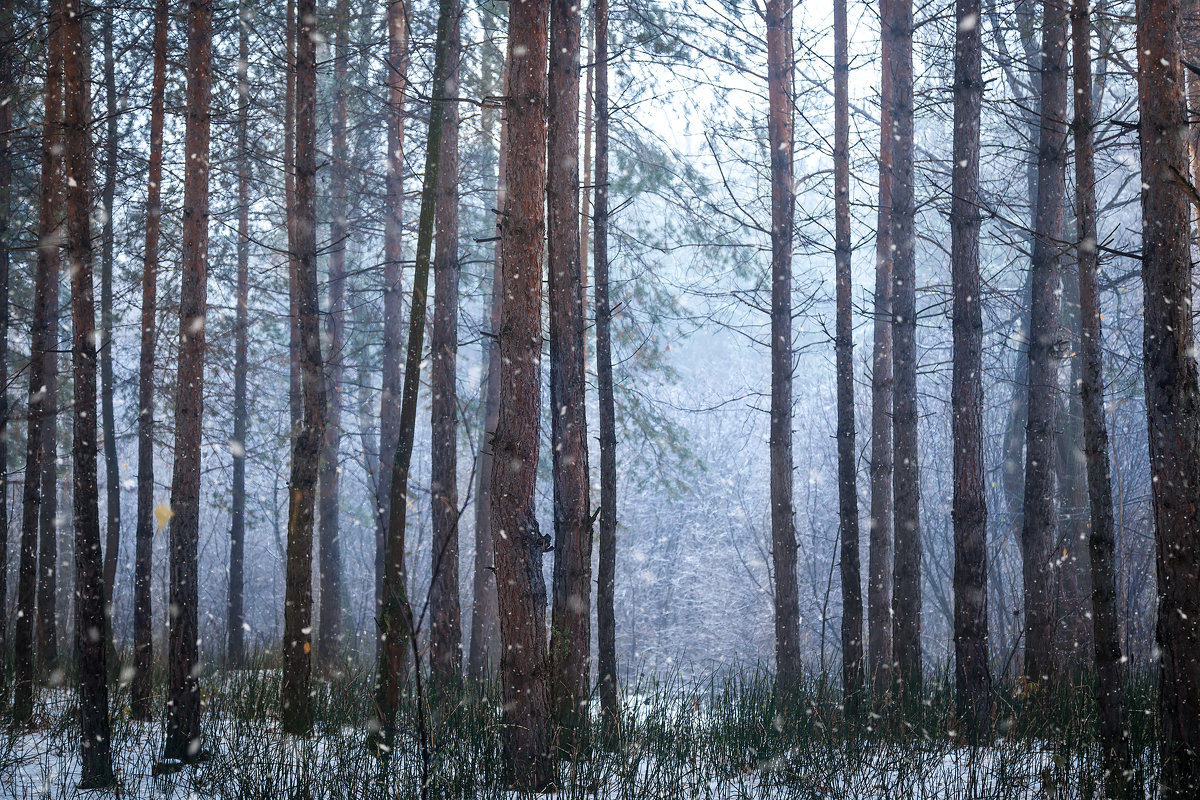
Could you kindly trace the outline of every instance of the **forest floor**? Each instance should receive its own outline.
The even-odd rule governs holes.
[[[776,711],[768,682],[761,673],[693,679],[645,680],[625,693],[623,727],[616,748],[595,747],[560,764],[561,798],[773,798],[870,800],[1092,798],[1104,797],[1093,721],[1082,703],[1035,714],[1001,701],[997,737],[984,747],[957,743],[943,694],[932,694],[920,711],[894,726],[873,714],[853,727],[842,719],[836,696],[815,681],[787,719]],[[106,793],[78,791],[78,741],[73,693],[63,689],[43,690],[33,730],[0,729],[0,797],[24,800],[84,797],[322,800],[326,798],[420,798],[422,782],[432,798],[516,798],[502,785],[498,703],[494,697],[461,697],[426,716],[428,761],[423,765],[414,707],[406,708],[396,753],[385,763],[367,749],[371,681],[367,673],[342,675],[321,683],[316,696],[316,729],[311,737],[290,737],[280,732],[277,713],[279,672],[268,669],[215,672],[204,678],[206,761],[169,774],[153,774],[162,749],[162,722],[141,723],[128,719],[125,690],[117,687],[114,699],[113,747],[120,788]],[[1142,777],[1153,774],[1151,696],[1133,693],[1131,734]],[[1146,798],[1155,796],[1147,780]]]

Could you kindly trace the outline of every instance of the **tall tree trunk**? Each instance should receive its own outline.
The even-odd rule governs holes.
[[[586,389],[582,266],[580,258],[579,161],[579,67],[582,21],[581,6],[573,0],[551,0],[547,112],[547,207],[551,437],[555,537],[550,645],[552,706],[555,719],[562,729],[561,746],[575,746],[587,718],[586,708],[589,692],[592,531],[586,419]]]
[[[838,483],[839,487],[840,553],[843,610],[841,628],[843,667],[843,685],[848,715],[857,715],[864,685],[862,603],[859,548],[859,524],[855,436],[851,248],[848,80],[849,76],[846,0],[836,0],[834,6],[835,62],[834,67],[835,121],[834,163],[836,322]]]
[[[498,335],[503,298],[501,244],[498,236],[495,244],[489,316],[489,334],[483,338],[487,368],[487,375],[484,390],[484,422],[479,443],[475,511],[475,541],[472,622],[467,670],[470,677],[479,680],[495,675],[499,660],[500,640],[497,592],[491,532],[491,500],[490,489],[494,460],[492,444],[499,413],[500,370],[499,349],[495,341]],[[506,184],[508,120],[502,113],[499,120],[499,145],[495,209],[499,212],[506,207]],[[507,95],[508,65],[504,63],[499,94]],[[502,216],[498,213],[496,219],[497,229],[502,222]]]
[[[74,392],[72,449],[75,570],[74,606],[75,618],[75,647],[78,669],[81,769],[81,788],[104,788],[116,784],[112,766],[107,680],[108,642],[98,500],[96,421],[97,387],[97,353],[90,222],[89,105],[90,97],[84,36],[84,10],[78,0],[66,0],[61,25],[64,111],[63,138],[67,229],[66,252],[71,284],[73,332],[72,352]]]
[[[407,78],[409,37],[407,0],[387,0],[388,43],[387,159],[384,235],[383,296],[384,319],[382,347],[382,382],[380,403],[379,465],[376,489],[376,620],[382,620],[383,585],[386,569],[385,556],[388,528],[394,455],[398,444],[401,383],[402,304],[402,235],[405,101],[408,84]],[[382,648],[382,628],[377,628],[377,649]]]
[[[59,250],[62,239],[61,217],[62,187],[61,169],[62,77],[61,4],[55,0],[50,3],[46,29],[48,33],[43,125],[41,140],[41,175],[37,261],[35,273],[31,326],[25,474],[23,486],[22,518],[14,640],[14,694],[12,712],[14,722],[24,724],[32,722],[35,671],[34,650],[35,606],[39,581],[39,528],[45,457],[46,427],[54,427],[53,401],[47,390],[48,370],[52,372],[57,358],[51,327],[58,298]]]
[[[114,23],[112,3],[103,5],[103,36],[106,125],[104,171],[102,197],[104,212],[101,242],[101,326],[99,342],[102,429],[106,482],[106,520],[103,565],[104,587],[104,605],[110,620],[108,632],[112,636],[112,603],[120,545],[121,489],[115,430],[113,358],[112,352],[113,306],[114,220],[118,149],[118,108],[113,45]]]
[[[953,339],[952,415],[954,475],[953,517],[954,537],[954,626],[956,715],[968,741],[983,741],[990,727],[991,691],[988,651],[987,598],[987,518],[983,431],[983,333],[979,255],[980,210],[979,185],[980,121],[984,87],[982,77],[981,0],[958,0],[956,8],[957,28],[955,48],[954,121],[951,214],[952,251]]]
[[[608,0],[594,0],[596,138],[594,232],[594,290],[600,459],[600,512],[598,530],[597,626],[598,630],[598,686],[603,724],[610,737],[619,729],[618,680],[615,640],[615,583],[617,506],[616,441],[611,342],[611,314],[608,248],[609,200],[609,126],[610,112],[608,94]]]
[[[1180,49],[1178,0],[1140,0],[1137,4],[1143,231],[1144,367],[1157,554],[1158,600],[1157,642],[1161,650],[1159,691],[1161,783],[1164,797],[1192,797],[1200,787],[1200,728],[1195,722],[1200,703],[1200,548],[1200,395],[1194,351],[1188,197],[1184,179],[1188,171],[1187,120]]]
[[[295,304],[299,315],[301,383],[303,394],[301,428],[293,438],[290,477],[281,702],[283,731],[293,734],[307,734],[312,728],[311,678],[312,560],[318,465],[325,424],[325,377],[322,365],[318,295],[316,225],[316,61],[317,15],[316,0],[298,0],[297,5],[295,180],[294,232],[296,265]]]
[[[0,135],[0,606],[6,610],[0,618],[0,705],[5,705],[8,697],[8,626],[7,622],[9,553],[8,540],[8,493],[7,442],[9,413],[7,360],[8,356],[9,308],[10,234],[14,192],[13,187],[14,161],[12,127],[12,108],[16,101],[14,10],[11,5],[0,10],[0,87]]]
[[[581,178],[582,184],[580,216],[580,272],[584,291],[582,291],[585,323],[587,316],[587,288],[590,246],[589,225],[591,214],[591,194],[594,190],[591,180],[592,169],[594,165],[593,156],[594,118],[594,77],[595,69],[593,43],[585,33],[581,37],[585,51],[585,64],[583,126],[582,159],[581,164],[582,174]]]
[[[249,83],[248,78],[249,28],[253,20],[253,13],[247,4],[243,4],[239,13],[238,110],[236,135],[238,155],[237,170],[238,225],[235,326],[235,361],[232,453],[233,461],[231,523],[229,561],[229,581],[227,601],[227,663],[235,669],[245,662],[244,621],[245,485],[246,445],[248,422],[247,410],[249,251],[249,194],[251,175],[249,144]]]
[[[504,702],[503,735],[506,779],[520,789],[539,791],[554,783],[555,765],[551,752],[551,715],[546,634],[546,592],[541,570],[545,543],[535,516],[535,489],[539,447],[542,275],[545,222],[547,55],[549,0],[530,0],[509,8],[508,59],[509,63],[507,167],[508,195],[501,226],[504,299],[498,336],[501,370],[499,416],[492,446],[499,468],[492,473],[492,530],[501,624],[501,679]]]
[[[893,129],[891,243],[894,260],[892,294],[894,357],[893,431],[894,470],[893,477],[895,547],[893,569],[893,651],[898,683],[907,702],[918,697],[922,681],[921,615],[921,545],[919,511],[918,418],[917,394],[916,291],[913,133],[912,0],[888,0],[884,31],[889,40],[889,61],[883,68],[891,71],[891,120]]]
[[[58,521],[58,380],[60,340],[61,290],[60,255],[55,255],[56,271],[48,287],[49,314],[45,356],[44,387],[46,415],[41,427],[42,445],[41,471],[39,476],[41,501],[38,524],[37,641],[39,672],[57,682],[59,678],[58,591],[57,577],[60,567],[58,549],[59,526]],[[60,211],[55,211],[58,226],[64,226]],[[65,227],[59,227],[60,236],[65,235]],[[57,199],[60,203],[64,197],[60,194]]]
[[[349,2],[338,0],[334,12],[333,104],[331,126],[332,156],[330,170],[331,207],[329,265],[329,306],[326,318],[326,337],[327,347],[325,389],[327,408],[318,481],[320,498],[319,569],[320,598],[317,655],[319,663],[326,667],[332,667],[340,656],[343,644],[343,585],[340,532],[339,485],[340,466],[339,457],[342,429],[346,282],[345,259],[348,235],[347,226],[348,200],[346,186],[348,167],[346,89],[350,51],[348,36]]]
[[[189,0],[188,12],[185,150],[187,154],[184,179],[179,345],[174,457],[171,489],[170,562],[170,624],[168,670],[169,674],[165,758],[191,762],[201,755],[202,743],[200,727],[201,707],[196,669],[198,657],[198,557],[204,362],[206,345],[205,322],[207,295],[211,68],[213,0]]]
[[[881,38],[879,183],[876,237],[875,276],[871,394],[870,527],[868,578],[868,665],[873,698],[876,704],[886,696],[891,684],[892,644],[892,438],[891,431],[892,367],[891,293],[892,272],[891,202],[893,135],[891,113],[893,94],[890,61],[891,42],[885,31]],[[889,0],[880,0],[880,17],[887,20]]]
[[[289,326],[289,440],[294,440],[302,423],[303,389],[301,383],[299,311],[297,306],[298,290],[298,271],[297,234],[294,224],[296,216],[296,127],[297,39],[297,0],[287,0],[285,15],[285,65],[284,152],[283,157],[285,196],[285,224],[288,241],[287,268],[288,272]]]
[[[1056,475],[1058,486],[1057,534],[1052,549],[1054,556],[1054,596],[1058,665],[1060,673],[1080,676],[1088,670],[1092,661],[1092,615],[1090,607],[1090,571],[1088,563],[1087,507],[1088,501],[1081,387],[1083,365],[1080,349],[1077,344],[1082,336],[1078,274],[1074,269],[1064,269],[1061,276],[1060,309],[1061,338],[1069,346],[1067,384],[1060,396],[1059,409],[1060,419],[1056,427]],[[1068,613],[1068,609],[1077,609],[1080,613]]]
[[[406,591],[404,554],[409,471],[411,465],[420,382],[420,368],[426,323],[426,299],[434,234],[438,179],[445,108],[452,19],[455,15],[454,0],[440,0],[424,175],[422,184],[412,305],[408,335],[396,450],[394,454],[385,557],[382,612],[380,620],[382,646],[379,653],[375,708],[384,744],[392,747],[400,687],[405,667],[406,649],[413,641],[413,618]]]
[[[458,500],[457,477],[457,391],[456,382],[458,307],[460,266],[458,254],[458,173],[459,109],[457,101],[459,80],[461,3],[453,0],[447,44],[445,91],[452,100],[444,104],[435,206],[436,237],[434,313],[431,335],[431,457],[432,551],[430,601],[430,663],[433,679],[446,688],[461,677],[461,613],[459,595]]]
[[[1056,347],[1059,335],[1061,245],[1064,226],[1067,94],[1067,6],[1048,2],[1043,5],[1041,83],[1041,120],[1038,155],[1038,184],[1031,275],[1032,296],[1029,351],[1029,388],[1022,544],[1025,609],[1025,679],[1042,683],[1054,675],[1054,618],[1052,606],[1051,564],[1055,527],[1055,495],[1056,477],[1055,424],[1058,389]]]
[[[157,299],[157,280],[162,207],[161,194],[163,159],[163,137],[169,15],[167,0],[156,0],[154,16],[153,67],[151,106],[150,149],[148,171],[145,244],[143,271],[139,373],[137,516],[134,588],[134,673],[131,685],[131,713],[136,720],[149,721],[152,713],[151,705],[153,646],[153,623],[151,589],[154,533],[154,377]],[[235,460],[235,512],[237,497]],[[231,558],[231,581],[235,564]]]
[[[1107,424],[1105,418],[1101,312],[1098,282],[1097,211],[1094,163],[1094,126],[1089,13],[1088,0],[1073,0],[1071,9],[1074,73],[1074,126],[1077,242],[1076,246],[1081,324],[1081,396],[1090,518],[1088,546],[1092,581],[1091,590],[1097,704],[1100,712],[1100,735],[1106,773],[1105,787],[1109,797],[1124,797],[1130,765],[1130,749],[1123,718],[1122,659],[1114,564],[1115,532]]]
[[[782,690],[789,691],[798,685],[801,672],[799,640],[799,600],[796,533],[794,525],[792,440],[791,436],[793,352],[792,348],[791,259],[794,226],[793,143],[794,103],[793,93],[794,63],[791,2],[772,0],[766,4],[766,30],[769,104],[768,127],[772,198],[771,248],[772,252],[770,474],[772,548],[775,582],[774,610],[777,681]]]

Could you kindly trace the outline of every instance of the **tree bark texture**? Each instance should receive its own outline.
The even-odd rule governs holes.
[[[849,106],[848,94],[849,72],[846,0],[836,0],[834,7],[834,99],[835,107],[834,162],[836,318],[835,335],[838,427],[837,432],[842,616],[841,633],[845,703],[848,714],[857,715],[865,680],[863,658],[863,622],[859,546],[859,524],[855,436],[850,199]]]
[[[893,135],[891,118],[892,92],[892,73],[889,64],[891,45],[889,38],[885,34],[881,38],[881,56],[879,180],[876,236],[874,305],[871,394],[870,506],[868,585],[868,666],[873,698],[878,703],[890,689],[892,656],[892,451],[891,408],[893,387],[891,309],[892,275],[891,202]],[[881,18],[887,19],[889,0],[879,0]]]
[[[419,398],[420,368],[426,323],[428,283],[434,234],[438,179],[446,98],[447,66],[451,41],[451,24],[454,0],[440,0],[430,108],[430,116],[418,227],[412,306],[406,352],[397,443],[393,464],[388,534],[385,546],[385,569],[381,620],[381,640],[376,691],[376,712],[384,746],[392,747],[401,685],[406,661],[406,650],[415,636],[412,613],[406,591],[404,554],[409,473],[415,438],[416,412]],[[419,678],[420,662],[414,664]]]
[[[799,633],[799,596],[793,498],[792,417],[793,351],[792,347],[791,258],[794,229],[795,188],[793,183],[794,65],[791,2],[772,0],[766,4],[766,29],[768,68],[768,132],[772,196],[771,259],[772,294],[771,311],[771,372],[770,483],[774,581],[775,650],[778,685],[786,692],[796,687],[801,677]]]
[[[541,569],[545,544],[535,517],[535,488],[539,446],[542,276],[545,223],[547,60],[549,0],[531,0],[510,6],[508,50],[509,68],[507,166],[508,195],[501,226],[504,299],[498,336],[501,368],[499,416],[492,446],[496,462],[492,477],[492,531],[500,611],[504,749],[508,782],[519,788],[538,792],[553,783],[555,766],[551,751],[551,717],[546,629],[546,591]]]
[[[103,570],[106,614],[112,619],[112,602],[120,545],[121,505],[121,483],[116,441],[114,401],[113,346],[112,342],[113,320],[114,213],[117,176],[119,123],[113,40],[114,30],[113,5],[105,3],[102,17],[106,124],[103,184],[102,188],[103,220],[101,240],[101,326],[98,346],[100,365],[102,433],[105,468],[106,512]]]
[[[316,0],[297,0],[295,182],[294,230],[296,263],[295,304],[299,315],[301,382],[303,395],[301,428],[292,440],[284,617],[283,670],[281,697],[283,731],[296,735],[311,732],[312,563],[318,465],[325,424],[325,378],[322,362],[318,294],[316,226],[316,44],[318,22]]]
[[[580,53],[582,20],[581,6],[572,0],[551,0],[547,124],[547,207],[551,437],[554,510],[554,558],[550,641],[551,699],[563,746],[574,746],[587,720],[587,702],[590,692],[590,645],[592,530],[586,420],[586,388],[582,265],[580,257],[579,148]]]
[[[1143,215],[1144,369],[1157,556],[1159,675],[1161,789],[1164,797],[1192,797],[1200,790],[1200,694],[1200,441],[1200,395],[1194,351],[1188,199],[1184,179],[1188,169],[1188,131],[1180,41],[1179,0],[1140,0],[1136,5]]]
[[[954,117],[951,216],[952,325],[953,333],[952,420],[954,489],[952,512],[954,535],[954,619],[956,716],[967,741],[982,741],[990,729],[991,691],[988,648],[987,598],[987,518],[983,426],[983,331],[979,257],[980,209],[979,186],[980,123],[984,87],[982,77],[981,0],[958,0],[956,8],[957,28],[955,48]]]
[[[595,145],[594,264],[594,291],[600,466],[600,509],[598,531],[597,599],[598,687],[603,725],[610,736],[619,730],[618,679],[615,639],[615,580],[617,513],[617,481],[615,413],[611,343],[611,311],[608,248],[609,202],[609,129],[610,111],[608,95],[608,0],[594,0],[596,141]]]
[[[327,354],[325,361],[325,381],[326,419],[319,469],[319,577],[320,595],[317,655],[319,663],[327,668],[334,666],[340,657],[343,645],[343,584],[340,530],[340,452],[342,428],[345,331],[347,222],[348,200],[346,186],[349,158],[347,143],[347,80],[350,51],[348,39],[349,0],[337,0],[334,11],[333,99],[331,119],[331,138],[330,185],[331,209],[328,272],[328,312],[325,319]]]
[[[13,722],[26,725],[32,721],[35,673],[34,642],[37,593],[39,582],[39,516],[43,500],[41,479],[45,457],[46,427],[54,427],[53,401],[48,390],[48,372],[52,373],[56,364],[56,341],[51,327],[58,299],[59,250],[62,242],[62,166],[60,146],[62,131],[62,77],[61,4],[52,1],[48,13],[47,28],[48,34],[43,126],[41,140],[41,173],[38,252],[34,280],[27,410],[26,454],[18,574],[17,599],[13,641],[14,673]]]
[[[461,50],[461,4],[453,0],[448,35],[444,92],[449,101],[444,103],[435,207],[434,313],[430,344],[432,445],[431,450],[432,555],[430,597],[430,654],[432,679],[444,687],[460,680],[462,663],[462,638],[459,590],[458,501],[457,476],[457,395],[456,376],[460,263],[458,253],[459,224],[458,219],[459,66]]]
[[[479,446],[475,509],[475,544],[472,617],[467,675],[477,680],[495,676],[499,663],[500,634],[498,605],[491,531],[491,478],[495,461],[492,446],[499,410],[500,372],[499,349],[497,343],[503,297],[502,247],[497,236],[494,253],[489,318],[489,333],[484,338],[487,366],[484,407],[484,423]],[[501,113],[499,125],[499,144],[495,208],[498,213],[505,208],[507,192],[506,187],[508,119]],[[508,66],[502,67],[501,94],[506,94],[508,85]],[[502,215],[497,213],[496,221],[497,231],[502,223]]]
[[[1025,679],[1042,684],[1055,675],[1052,565],[1056,518],[1055,504],[1056,476],[1055,428],[1058,393],[1058,361],[1061,245],[1064,228],[1065,172],[1067,149],[1067,51],[1068,17],[1066,5],[1047,3],[1043,5],[1041,83],[1041,118],[1038,153],[1038,180],[1031,273],[1032,294],[1029,351],[1029,381],[1022,544],[1025,617]]]
[[[905,698],[912,699],[919,694],[922,681],[921,616],[921,546],[919,508],[920,490],[918,448],[916,297],[913,125],[914,121],[912,50],[913,16],[911,0],[889,0],[886,8],[888,15],[883,22],[884,34],[889,40],[889,59],[883,68],[891,72],[891,118],[893,137],[891,188],[891,244],[893,256],[892,331],[894,350],[893,431],[894,560],[893,565],[893,660],[897,673],[894,677]]]
[[[1073,0],[1070,13],[1073,43],[1074,87],[1075,206],[1077,231],[1075,256],[1078,271],[1082,370],[1080,390],[1083,418],[1090,529],[1088,537],[1094,649],[1095,688],[1100,720],[1100,736],[1105,768],[1105,788],[1110,797],[1123,797],[1129,787],[1130,749],[1123,717],[1124,698],[1121,666],[1122,658],[1114,562],[1115,526],[1109,456],[1109,441],[1105,414],[1101,311],[1098,281],[1097,205],[1094,160],[1094,117],[1092,95],[1091,40],[1088,0]]]
[[[163,139],[169,14],[167,0],[156,0],[154,15],[153,66],[151,105],[150,150],[148,168],[138,384],[138,432],[137,518],[135,536],[133,631],[134,642],[133,665],[134,673],[131,684],[131,714],[136,719],[147,722],[152,716],[153,610],[151,591],[153,548],[155,529],[154,510],[154,380],[158,274],[162,208],[161,189],[163,166]]]
[[[402,373],[401,354],[403,335],[402,247],[403,227],[404,128],[409,48],[408,8],[406,0],[389,0],[387,7],[388,47],[387,70],[388,81],[386,119],[388,154],[385,187],[383,290],[384,325],[383,329],[379,448],[379,465],[376,488],[376,620],[382,617],[383,587],[394,456],[397,450]],[[380,638],[376,648],[383,646]]]
[[[211,69],[213,0],[189,0],[186,67],[187,72],[184,182],[179,345],[174,458],[171,488],[170,561],[170,622],[168,668],[169,676],[165,758],[191,762],[201,754],[201,703],[196,671],[198,655],[198,560],[204,360],[206,347],[205,320],[207,299]]]
[[[67,230],[65,253],[71,281],[72,312],[73,432],[72,452],[75,571],[74,601],[75,649],[78,673],[81,788],[106,788],[116,783],[112,765],[107,676],[108,637],[103,576],[97,474],[97,346],[90,221],[89,105],[90,96],[84,33],[84,10],[79,0],[65,0],[61,26],[64,112],[63,137]]]

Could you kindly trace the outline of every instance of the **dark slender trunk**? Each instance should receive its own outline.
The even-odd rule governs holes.
[[[1097,704],[1100,712],[1100,735],[1106,773],[1105,786],[1110,797],[1125,797],[1131,760],[1129,743],[1123,719],[1122,659],[1114,564],[1115,526],[1109,458],[1109,444],[1104,402],[1101,308],[1098,283],[1097,210],[1094,163],[1094,121],[1088,0],[1073,0],[1071,11],[1074,65],[1074,126],[1077,237],[1076,246],[1081,324],[1081,396],[1090,518],[1089,552],[1092,582],[1091,591]]]
[[[600,466],[600,512],[598,530],[597,622],[598,634],[598,689],[600,697],[602,721],[609,738],[614,738],[619,729],[618,678],[615,639],[615,590],[617,494],[615,414],[611,344],[611,313],[608,244],[609,206],[609,126],[610,112],[608,94],[608,0],[594,0],[596,143],[595,167],[594,236],[594,290]]]
[[[405,553],[408,482],[413,448],[420,381],[420,368],[426,323],[426,303],[434,230],[447,78],[454,0],[440,0],[431,96],[430,117],[419,217],[412,305],[406,353],[396,449],[394,453],[385,556],[382,611],[380,619],[381,648],[379,654],[375,709],[384,742],[389,748],[393,743],[400,688],[406,664],[406,650],[414,638],[413,619],[405,585]]]
[[[991,689],[988,650],[987,603],[987,518],[983,431],[983,333],[979,255],[980,212],[979,185],[980,123],[984,87],[982,77],[981,0],[958,0],[956,8],[957,28],[955,48],[954,119],[951,214],[952,251],[951,256],[953,306],[952,315],[953,342],[952,411],[954,492],[952,515],[954,531],[954,626],[956,714],[966,741],[983,741],[990,727]]]
[[[47,73],[44,89],[44,113],[41,140],[41,176],[37,262],[35,272],[31,326],[25,474],[24,480],[16,610],[13,641],[14,673],[13,722],[26,725],[32,721],[35,677],[34,644],[35,607],[39,580],[39,515],[42,503],[42,475],[45,456],[45,426],[53,427],[52,401],[47,390],[47,371],[55,362],[54,344],[51,337],[52,307],[56,306],[61,236],[61,194],[62,190],[60,150],[62,102],[61,87],[61,7],[58,2],[51,2],[48,14]]]
[[[1056,661],[1060,675],[1083,676],[1093,662],[1087,515],[1088,501],[1082,404],[1080,390],[1083,367],[1079,342],[1082,337],[1078,273],[1069,267],[1061,272],[1060,313],[1061,337],[1068,356],[1067,380],[1058,402],[1059,421],[1056,426],[1056,477],[1058,484],[1057,534],[1052,549],[1055,554],[1054,583],[1054,603],[1056,623]]]
[[[186,161],[184,180],[179,344],[174,457],[171,491],[170,557],[170,623],[168,669],[169,673],[165,757],[191,763],[202,753],[200,722],[201,709],[198,679],[198,560],[204,361],[206,345],[205,322],[207,296],[211,64],[213,12],[212,0],[189,0],[188,12],[185,150],[190,156]]]
[[[550,643],[551,699],[554,716],[562,731],[560,746],[574,746],[587,719],[587,700],[589,695],[592,529],[587,441],[582,264],[580,258],[579,165],[579,66],[582,20],[581,6],[573,0],[551,0],[547,112],[547,207],[551,437],[554,510],[554,557]]]
[[[1051,563],[1056,525],[1055,508],[1056,474],[1055,430],[1058,388],[1056,347],[1059,339],[1061,245],[1064,227],[1067,93],[1067,6],[1049,3],[1043,5],[1041,83],[1041,120],[1038,155],[1038,181],[1031,274],[1032,295],[1029,350],[1029,383],[1022,546],[1025,607],[1025,678],[1032,682],[1045,682],[1054,675],[1054,623]]]
[[[152,93],[141,318],[139,374],[138,461],[136,546],[134,578],[134,673],[131,685],[131,714],[136,720],[148,721],[151,717],[153,642],[153,623],[151,590],[154,532],[154,381],[159,243],[161,228],[161,189],[163,158],[163,137],[169,13],[167,0],[156,0],[154,22]]]
[[[104,171],[102,193],[104,214],[101,241],[101,328],[98,346],[100,363],[102,433],[105,467],[106,515],[103,569],[104,585],[104,605],[110,621],[108,632],[112,636],[112,604],[120,545],[121,483],[116,443],[114,400],[113,349],[112,341],[113,317],[114,216],[118,150],[118,108],[113,45],[114,25],[112,3],[103,5],[103,35],[106,126]],[[115,656],[115,648],[109,654]]]
[[[43,379],[46,415],[41,427],[42,445],[42,458],[39,477],[41,502],[38,523],[37,641],[39,672],[57,684],[59,679],[58,586],[57,579],[60,567],[58,548],[58,381],[60,340],[61,290],[60,255],[55,255],[55,275],[47,287],[49,312]],[[60,237],[66,234],[61,211],[55,211]],[[56,199],[60,204],[64,198],[60,193]],[[59,155],[59,170],[63,164]]]
[[[0,617],[0,707],[6,706],[8,697],[8,628],[7,619],[8,599],[8,492],[7,443],[9,410],[7,360],[8,356],[9,308],[10,232],[14,191],[13,184],[14,167],[12,125],[12,108],[17,99],[15,79],[15,61],[14,14],[11,5],[0,10],[0,87],[0,139],[0,605],[5,611]]]
[[[346,89],[350,51],[348,37],[349,2],[338,0],[334,12],[334,33],[333,100],[331,127],[332,156],[330,170],[331,209],[328,283],[329,303],[325,326],[327,348],[325,381],[326,417],[318,479],[320,501],[319,524],[319,577],[320,595],[317,661],[326,668],[334,666],[340,657],[343,645],[343,587],[339,499],[340,449],[342,430],[346,285],[345,257],[348,237],[347,225],[348,199],[346,187],[348,166]]]
[[[1158,600],[1157,641],[1161,651],[1159,688],[1161,783],[1164,797],[1193,797],[1200,788],[1200,727],[1195,724],[1200,698],[1200,542],[1200,403],[1193,337],[1189,207],[1184,178],[1189,167],[1183,67],[1179,56],[1179,0],[1141,0],[1137,3],[1140,131],[1142,178],[1145,384],[1157,554]]]
[[[382,348],[382,382],[380,404],[379,465],[376,492],[376,623],[382,619],[383,583],[386,570],[385,558],[394,458],[398,443],[401,384],[401,348],[403,333],[402,252],[402,235],[405,99],[407,90],[408,48],[409,32],[406,0],[389,0],[387,7],[388,42],[387,160],[384,237],[383,294],[384,319]],[[382,647],[382,628],[378,627],[377,649]]]
[[[97,386],[97,350],[90,222],[89,105],[90,97],[83,29],[83,9],[78,0],[66,0],[62,22],[64,121],[63,130],[67,228],[66,253],[71,283],[73,332],[72,353],[74,391],[72,460],[75,551],[75,647],[78,671],[81,768],[80,787],[103,788],[116,784],[112,766],[107,681],[108,644],[98,499],[96,422]]]
[[[299,327],[298,292],[298,251],[297,234],[294,223],[296,218],[296,151],[297,17],[296,0],[287,0],[285,15],[285,65],[284,152],[283,156],[284,178],[285,224],[288,242],[288,255],[287,259],[289,311],[289,440],[294,440],[302,423],[303,394],[300,359],[301,335]]]
[[[500,613],[505,771],[508,782],[521,789],[539,791],[554,783],[555,766],[551,751],[551,715],[546,634],[546,592],[541,570],[545,545],[535,514],[535,489],[539,447],[542,275],[545,222],[547,52],[549,0],[532,0],[509,7],[508,61],[509,65],[507,167],[508,195],[501,226],[504,299],[497,339],[501,366],[499,414],[492,447],[499,468],[492,473],[492,529]]]
[[[846,9],[846,0],[836,0],[834,7],[835,64],[834,68],[835,120],[834,167],[836,316],[837,426],[842,615],[841,632],[845,703],[848,715],[857,716],[864,686],[862,601],[859,547],[859,524],[855,436],[851,249],[848,79],[849,74]]]
[[[885,35],[889,38],[889,61],[883,68],[891,71],[891,122],[893,131],[891,241],[893,255],[892,328],[894,347],[893,445],[894,464],[893,477],[895,549],[893,568],[893,652],[897,684],[909,702],[919,694],[922,681],[921,613],[921,545],[919,507],[920,490],[918,444],[915,235],[913,133],[914,114],[912,52],[913,13],[911,0],[888,0],[888,16],[883,23]]]
[[[444,688],[460,680],[462,663],[462,642],[459,573],[457,461],[457,395],[456,378],[458,311],[460,265],[458,254],[458,175],[459,108],[456,100],[444,104],[435,206],[436,238],[434,311],[430,343],[431,359],[431,458],[432,550],[430,598],[430,665],[433,679]],[[445,93],[452,98],[458,98],[461,4],[453,0],[447,42]]]
[[[491,527],[491,500],[490,489],[494,460],[492,443],[498,418],[500,382],[499,348],[496,343],[503,299],[501,244],[497,237],[494,255],[489,317],[489,333],[483,338],[487,368],[487,375],[484,391],[484,422],[479,444],[475,512],[475,542],[472,621],[467,675],[477,680],[495,676],[499,661],[500,634]],[[499,211],[505,207],[506,199],[507,140],[508,120],[502,113],[499,122],[499,145],[495,209]],[[506,94],[508,83],[507,63],[503,69],[499,94]],[[496,215],[496,226],[500,226],[503,217]]]
[[[312,559],[318,465],[325,424],[325,377],[322,365],[318,296],[316,225],[316,59],[317,15],[316,0],[297,0],[295,143],[295,201],[293,222],[296,264],[295,301],[298,317],[302,397],[302,426],[293,438],[290,477],[281,702],[283,731],[293,734],[308,734],[312,728],[311,674],[312,588]]]
[[[232,454],[233,462],[231,524],[229,560],[229,582],[227,600],[227,662],[230,667],[241,667],[245,661],[244,611],[245,495],[246,447],[248,420],[247,406],[249,251],[249,194],[251,175],[249,144],[249,84],[248,80],[249,28],[253,20],[253,13],[246,4],[239,11],[238,113],[236,127],[238,160],[237,165],[238,224],[235,325],[235,361]]]
[[[793,351],[792,347],[791,258],[794,227],[793,142],[794,104],[793,92],[794,63],[791,2],[772,0],[766,4],[766,29],[769,109],[768,122],[772,200],[771,248],[772,252],[770,470],[772,544],[775,584],[774,610],[777,681],[781,690],[790,691],[799,683],[801,671],[799,635],[799,595],[797,571],[797,548],[793,508],[792,407]]]
[[[877,706],[889,690],[891,683],[892,643],[892,440],[891,427],[892,377],[891,284],[892,280],[891,221],[891,180],[893,137],[891,117],[892,95],[892,72],[889,66],[891,42],[884,34],[881,38],[881,58],[879,179],[875,263],[875,281],[871,388],[870,531],[868,577],[868,665],[873,698]],[[880,16],[886,20],[888,0],[880,0]]]

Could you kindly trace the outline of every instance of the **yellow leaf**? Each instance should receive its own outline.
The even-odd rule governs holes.
[[[305,642],[304,645],[304,652],[306,655],[310,653],[311,649],[311,646],[309,642]]]
[[[175,514],[169,505],[165,503],[159,503],[154,510],[154,515],[156,522],[156,531],[161,531],[170,521]]]

